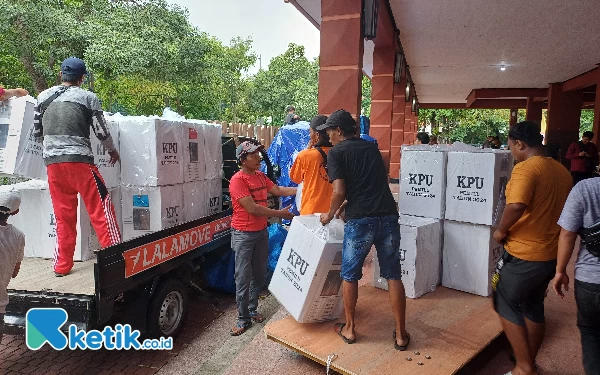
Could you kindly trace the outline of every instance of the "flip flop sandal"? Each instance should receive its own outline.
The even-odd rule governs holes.
[[[397,350],[402,351],[406,351],[408,346],[410,343],[410,335],[407,331],[407,342],[405,345],[401,346],[397,344],[396,337],[396,332],[395,329],[393,333],[394,343],[394,348]]]
[[[251,319],[253,322],[257,323],[261,323],[265,321],[265,319],[263,315],[257,312],[253,312],[255,313],[250,313]]]
[[[346,337],[342,334],[342,330],[346,323],[336,323],[334,327],[335,332],[342,338],[345,343],[349,344],[353,344],[356,342],[356,338],[351,340]],[[339,331],[338,329],[339,327]]]

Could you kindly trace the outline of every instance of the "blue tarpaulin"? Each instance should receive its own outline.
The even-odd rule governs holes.
[[[230,294],[235,294],[236,289],[235,284],[235,254],[232,249],[222,254],[210,254],[206,257],[206,261],[202,265],[202,273],[207,284],[211,287]]]
[[[273,165],[279,165],[281,174],[277,181],[279,186],[290,187],[297,187],[297,184],[290,180],[289,173],[297,154],[306,148],[310,138],[309,131],[310,127],[309,122],[302,121],[295,124],[282,126],[276,135],[267,152],[269,159]],[[281,197],[281,208],[292,205],[292,212],[299,214],[295,204],[295,197]],[[266,172],[266,168],[263,164],[263,172]]]
[[[370,121],[369,117],[361,115],[360,118],[361,135],[362,134],[364,134],[368,135],[370,130]]]
[[[373,143],[377,143],[377,140],[374,138],[366,134],[362,134],[359,136],[363,139]]]

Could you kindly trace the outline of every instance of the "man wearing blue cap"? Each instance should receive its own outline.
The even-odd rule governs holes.
[[[77,235],[77,217],[78,193],[82,198],[102,248],[116,244],[122,241],[112,203],[103,179],[95,165],[90,139],[90,128],[111,156],[111,165],[119,161],[119,154],[114,146],[112,138],[105,121],[100,103],[95,93],[80,88],[88,74],[84,61],[75,57],[70,57],[62,62],[60,75],[62,84],[43,91],[38,97],[34,121],[34,137],[43,140],[43,156],[47,169],[49,188],[56,220],[57,244],[55,251],[54,270],[56,276],[65,276],[72,268]]]

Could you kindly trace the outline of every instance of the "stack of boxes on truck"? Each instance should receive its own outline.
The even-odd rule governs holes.
[[[504,190],[509,179],[513,162],[509,151],[504,151],[440,145],[436,146],[409,146],[402,149],[399,207],[402,216],[400,221],[402,238],[400,249],[403,261],[403,280],[409,297],[417,298],[425,292],[421,289],[431,285],[429,291],[433,291],[438,284],[455,289],[484,296],[491,295],[490,278],[502,247],[493,240],[493,225],[497,225],[504,208]],[[434,270],[441,260],[441,265],[437,280],[430,270]],[[374,286],[386,287],[375,273]],[[429,218],[429,222],[409,218],[413,216]]]
[[[221,211],[221,128],[203,121],[166,119],[157,117],[125,116],[104,113],[115,145],[121,156],[121,161],[114,165],[110,165],[110,156],[95,136],[91,135],[91,144],[96,164],[103,178],[113,204],[123,239],[126,240]],[[2,188],[7,189],[18,189],[22,195],[20,215],[12,216],[9,221],[25,232],[29,239],[25,255],[29,257],[53,258],[56,238],[56,228],[42,155],[42,146],[32,138],[34,100],[29,97],[9,100],[0,109],[0,173],[26,177],[32,180]],[[91,258],[94,251],[100,247],[83,202],[80,197],[78,211],[76,261],[83,261]],[[6,132],[6,143],[2,138]]]

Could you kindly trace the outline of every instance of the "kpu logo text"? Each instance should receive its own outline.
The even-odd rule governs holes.
[[[118,324],[114,327],[106,327],[101,331],[96,330],[86,331],[78,329],[76,325],[72,324],[68,326],[68,335],[62,332],[61,327],[68,321],[68,313],[62,308],[33,308],[26,313],[26,345],[31,350],[38,350],[47,343],[56,350],[63,350],[68,348],[72,350],[79,349],[85,349],[98,350],[102,348],[110,350],[169,350],[173,348],[173,338],[147,339],[142,342],[139,341],[140,331],[132,330],[129,324],[124,325]]]

